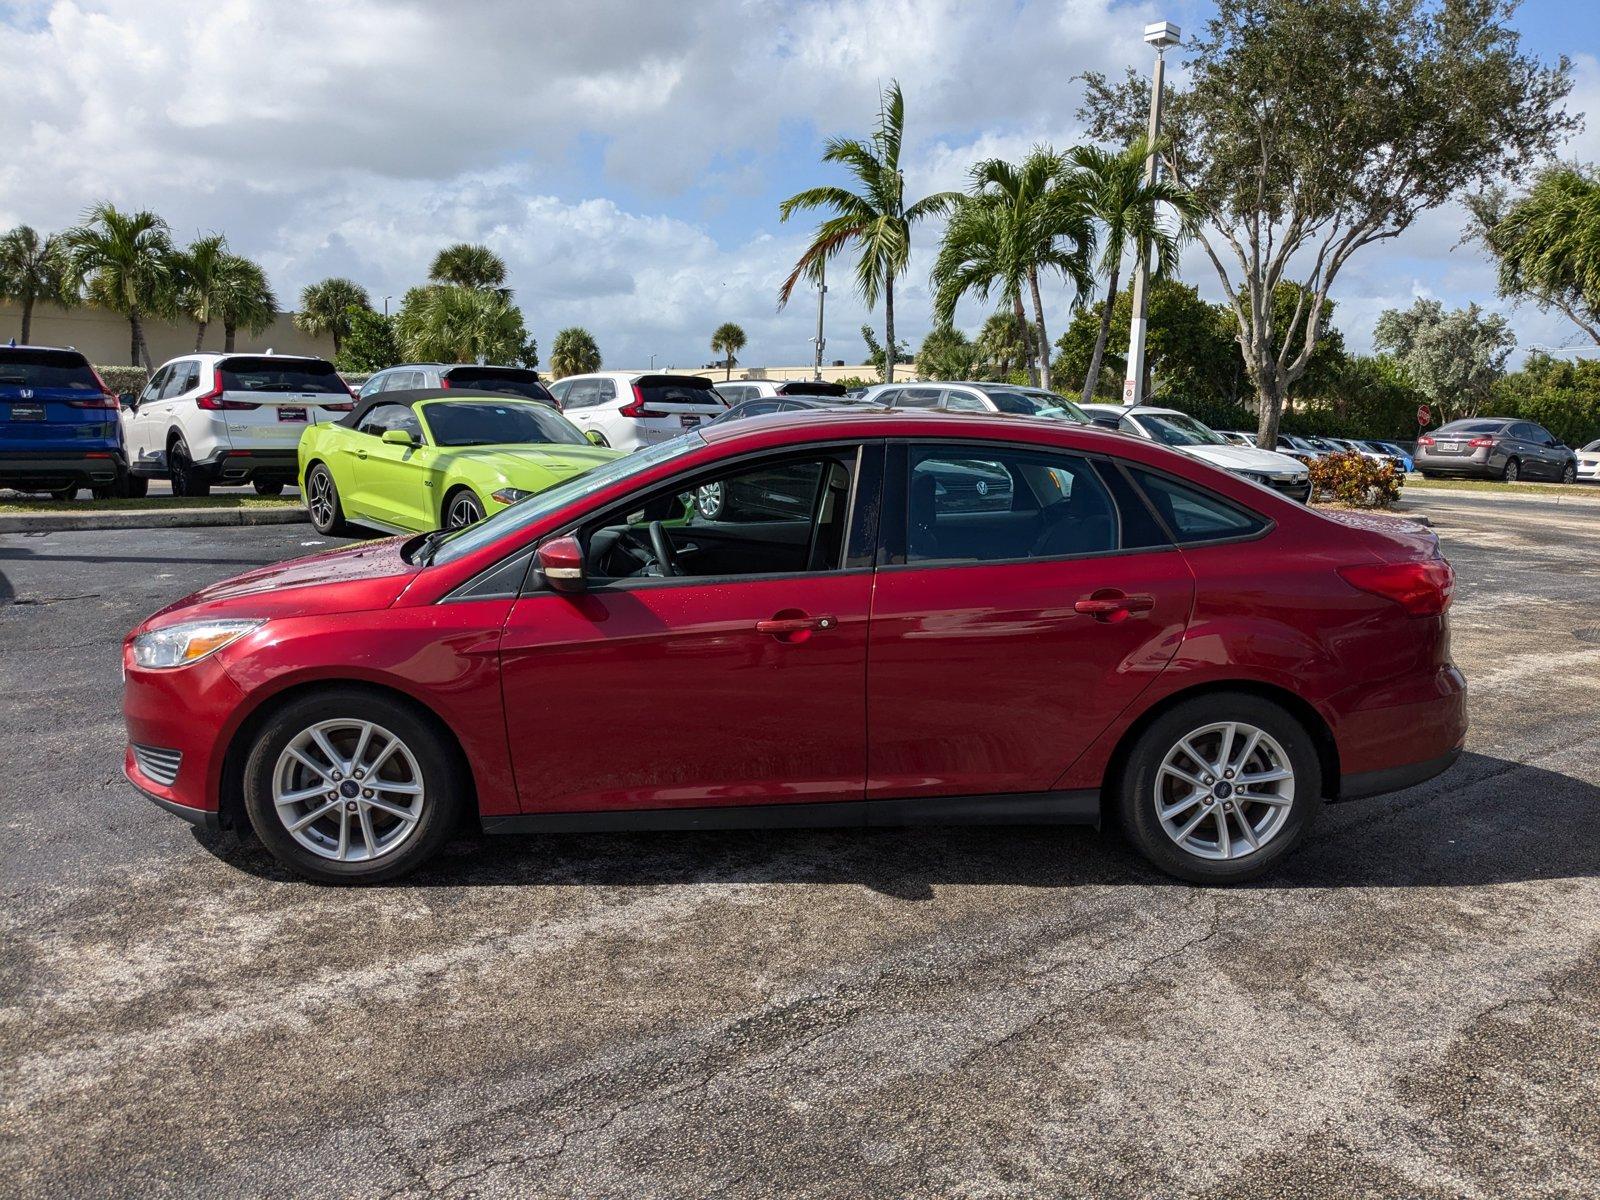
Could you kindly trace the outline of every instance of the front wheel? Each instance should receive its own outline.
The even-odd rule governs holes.
[[[316,531],[324,535],[337,536],[345,534],[348,528],[343,514],[341,501],[330,470],[325,464],[317,463],[307,473],[305,488],[305,500],[311,521]]]
[[[253,830],[272,854],[289,869],[309,879],[332,883],[368,882],[394,878],[416,868],[437,853],[456,826],[463,795],[455,754],[435,727],[413,709],[390,697],[357,689],[336,688],[293,701],[271,717],[257,735],[244,768],[245,806]]]
[[[448,529],[461,529],[482,520],[485,515],[485,509],[482,503],[473,492],[464,488],[452,494],[446,505],[444,527]]]
[[[1270,700],[1242,693],[1216,693],[1182,702],[1153,722],[1134,743],[1116,791],[1121,824],[1144,857],[1169,874],[1197,883],[1235,883],[1253,878],[1269,870],[1296,847],[1322,806],[1320,761],[1310,735],[1296,718]]]
[[[1577,471],[1575,463],[1569,462],[1563,468],[1560,478],[1561,484],[1574,484],[1577,479]]]

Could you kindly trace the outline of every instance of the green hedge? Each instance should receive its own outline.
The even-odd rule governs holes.
[[[102,381],[113,393],[131,392],[137,394],[142,391],[148,381],[149,373],[141,367],[123,365],[111,366],[101,365],[94,368]]]

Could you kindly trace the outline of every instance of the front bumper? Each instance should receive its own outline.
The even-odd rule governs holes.
[[[72,452],[0,452],[0,487],[9,487],[18,490],[48,490],[75,485],[82,487],[105,487],[114,484],[119,474],[127,470],[122,450],[101,448]]]
[[[124,646],[124,712],[128,744],[124,757],[124,772],[129,781],[153,801],[195,823],[208,827],[219,818],[222,760],[229,737],[245,697],[215,656],[173,670],[147,670],[134,666]],[[149,773],[154,762],[169,765],[175,756],[178,764],[165,779]],[[146,763],[142,764],[133,747],[142,747]]]

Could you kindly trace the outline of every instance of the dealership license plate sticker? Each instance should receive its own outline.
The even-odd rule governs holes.
[[[1456,442],[1444,442],[1440,444],[1441,451],[1449,453],[1459,452],[1460,444]]]
[[[680,416],[680,422],[683,428],[697,428],[701,422],[700,416],[684,414]]]
[[[10,407],[11,419],[19,421],[43,421],[45,417],[44,405],[35,403],[13,403]]]
[[[280,407],[278,411],[278,420],[285,422],[305,422],[307,418],[307,409],[302,407]]]

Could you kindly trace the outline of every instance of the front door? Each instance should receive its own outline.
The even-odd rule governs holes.
[[[896,449],[885,494],[899,493],[885,508],[886,564],[880,569],[874,598],[868,672],[868,798],[1023,793],[1048,790],[1077,757],[1150,683],[1174,655],[1190,613],[1195,585],[1187,565],[1119,475],[1072,454],[1005,446],[933,442]]]
[[[876,504],[851,505],[857,489],[877,494],[881,445],[773,457],[689,479],[598,514],[577,532],[587,552],[589,590],[576,594],[527,590],[512,608],[501,645],[505,710],[520,800],[525,813],[827,802],[861,799],[866,771],[865,675],[868,619],[873,580],[870,559]]]
[[[433,477],[428,467],[436,451],[422,444],[423,433],[417,415],[408,404],[376,404],[361,420],[357,438],[347,439],[352,445],[350,466],[355,488],[349,502],[353,515],[358,513],[402,529],[422,531],[438,526],[438,501],[427,481]],[[405,431],[414,441],[410,446],[384,442],[381,437],[390,430]]]

